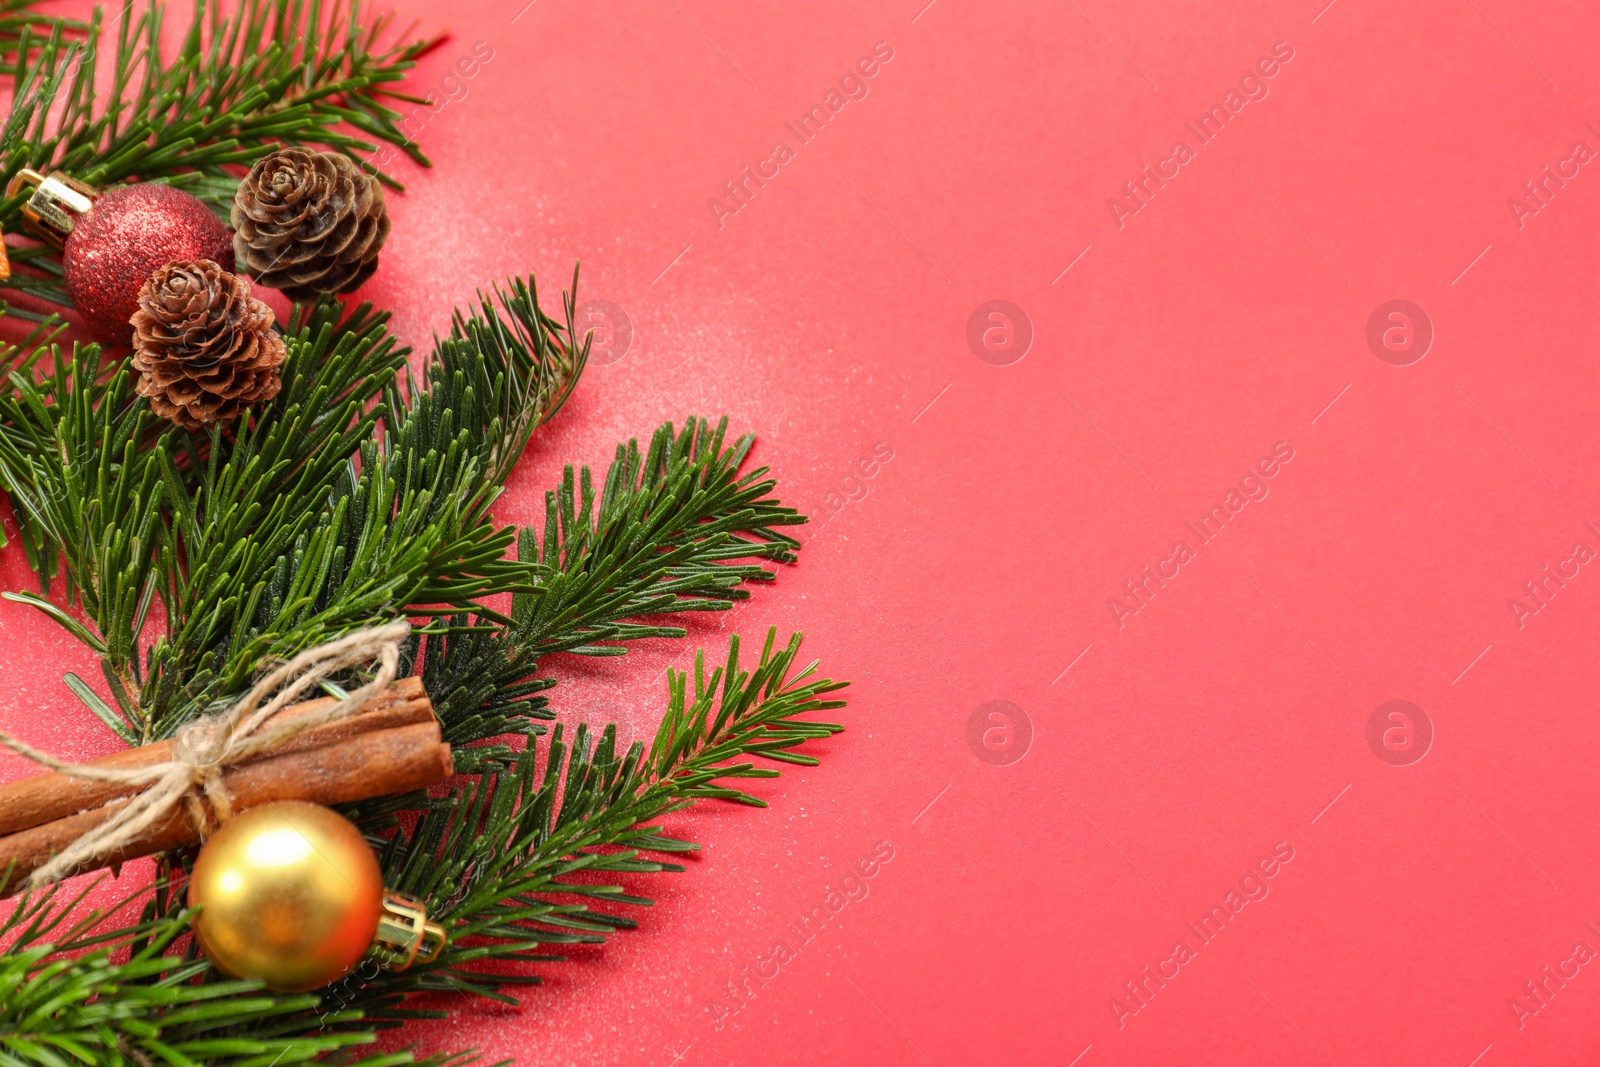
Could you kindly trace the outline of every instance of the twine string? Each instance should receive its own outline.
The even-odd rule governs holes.
[[[233,801],[225,785],[223,770],[260,756],[309,731],[363,712],[397,678],[400,648],[410,631],[409,623],[402,621],[366,629],[302,652],[264,675],[251,690],[226,711],[199,719],[178,733],[173,748],[175,758],[145,767],[121,769],[64,762],[0,731],[0,743],[35,763],[69,777],[135,787],[141,790],[115,815],[76,839],[29,878],[30,889],[60,880],[131,843],[181,803],[203,837],[208,836],[214,821],[223,823],[233,816]],[[273,717],[331,674],[376,659],[379,667],[371,681],[332,704],[282,723],[272,723]]]

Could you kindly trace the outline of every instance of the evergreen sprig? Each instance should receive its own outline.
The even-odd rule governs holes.
[[[698,849],[697,844],[664,834],[658,821],[703,799],[722,798],[763,807],[764,801],[723,781],[778,777],[745,756],[814,765],[816,758],[793,750],[806,741],[835,735],[843,726],[804,717],[845,706],[829,696],[845,684],[817,676],[815,662],[796,670],[800,635],[779,648],[771,630],[754,669],[742,669],[736,636],[724,665],[708,673],[698,653],[693,674],[669,670],[669,705],[650,747],[638,741],[619,753],[614,723],[595,736],[581,723],[569,741],[562,727],[429,806],[413,828],[376,841],[388,885],[427,902],[431,916],[450,927],[450,942],[438,960],[403,971],[363,970],[317,994],[273,995],[251,982],[222,980],[189,950],[173,953],[191,914],[166,882],[140,892],[146,903],[139,923],[109,931],[106,912],[75,916],[76,901],[56,905],[54,890],[20,900],[0,931],[23,930],[0,956],[0,982],[12,978],[23,994],[0,1004],[0,1063],[49,1062],[39,1049],[56,1050],[64,1063],[199,1062],[267,1067],[272,1062],[298,1063],[373,1040],[375,1031],[449,1013],[405,1007],[407,996],[445,990],[515,1004],[502,987],[538,983],[528,964],[560,961],[561,946],[603,943],[610,934],[636,926],[624,911],[652,903],[614,881],[685,868],[662,858]],[[404,1056],[360,1059],[360,1067],[411,1061]]]
[[[726,781],[779,777],[778,770],[755,765],[744,756],[808,765],[816,758],[793,750],[804,742],[837,734],[844,726],[806,718],[845,705],[829,696],[846,684],[817,676],[816,662],[796,669],[801,637],[778,647],[775,630],[769,632],[755,667],[741,668],[739,638],[731,640],[726,664],[708,673],[699,653],[693,674],[668,670],[669,705],[652,742],[618,749],[615,724],[605,724],[597,737],[586,723],[570,733],[562,725],[433,806],[411,830],[393,835],[382,856],[388,884],[428,902],[430,914],[451,925],[452,942],[436,962],[339,988],[324,1007],[360,1010],[364,1024],[392,1025],[412,1016],[401,1004],[406,993],[427,990],[457,990],[514,1003],[498,987],[540,981],[523,963],[562,960],[550,947],[602,943],[610,933],[636,925],[621,909],[650,905],[650,899],[612,882],[613,878],[685,869],[653,855],[677,855],[700,846],[663,834],[659,820],[702,799],[721,798],[764,807],[765,802]]]
[[[57,886],[22,897],[0,922],[0,938],[10,939],[0,963],[0,1064],[93,1065],[232,1063],[241,1064],[299,1063],[373,1043],[375,1033],[331,1028],[320,1034],[287,1038],[271,1034],[281,1024],[315,1009],[317,996],[284,997],[261,993],[259,982],[205,981],[207,964],[169,950],[187,931],[190,913],[182,908],[113,929],[113,917],[124,908],[84,910],[80,907],[91,886],[65,899]],[[345,1058],[348,1067],[382,1067],[411,1061],[409,1054]],[[240,1033],[240,1020],[247,1020],[255,1035]]]
[[[842,728],[799,717],[842,705],[825,697],[842,686],[793,667],[800,638],[777,650],[770,635],[755,670],[740,670],[737,640],[723,669],[669,675],[669,704],[654,745],[617,753],[614,725],[548,733],[550,678],[539,670],[542,657],[561,652],[616,656],[634,639],[683,637],[685,629],[654,620],[671,612],[726,610],[799,546],[775,529],[805,520],[776,500],[765,468],[743,470],[754,441],[698,419],[659,428],[647,449],[622,444],[597,496],[589,469],[569,470],[548,497],[545,530],[522,530],[516,559],[500,559],[514,532],[494,528],[487,506],[499,489],[497,455],[520,450],[525,432],[560,406],[584,360],[567,327],[501,307],[524,331],[491,327],[492,305],[461,319],[409,388],[390,388],[373,408],[309,402],[305,397],[372,396],[363,367],[401,360],[379,317],[364,308],[343,322],[328,304],[297,316],[283,394],[252,422],[202,438],[148,430],[149,410],[113,375],[95,380],[92,345],[51,359],[20,359],[10,406],[0,403],[0,474],[35,562],[53,558],[84,608],[83,619],[47,597],[15,593],[71,630],[101,657],[113,702],[68,675],[87,707],[132,741],[163,734],[247,685],[258,662],[404,610],[427,622],[413,652],[467,784],[441,799],[418,794],[349,806],[374,839],[392,886],[420,893],[452,927],[451,945],[433,966],[349,980],[310,1000],[227,985],[164,936],[185,922],[178,899],[157,886],[140,924],[94,933],[120,945],[162,943],[136,981],[91,952],[51,979],[68,992],[50,1011],[81,1063],[158,1052],[190,1017],[161,1005],[126,1008],[134,1033],[94,1045],[107,1020],[78,1009],[127,996],[143,983],[206,989],[206,1063],[302,1062],[419,1015],[403,1001],[414,992],[445,989],[509,1000],[499,987],[534,980],[526,964],[561,959],[550,947],[598,941],[633,922],[615,908],[649,904],[639,893],[572,879],[681,870],[655,857],[696,846],[663,836],[651,822],[703,798],[761,802],[724,780],[775,776],[739,757],[813,763],[794,747]],[[46,957],[81,947],[69,938],[34,956],[18,941],[0,959],[32,975]],[[166,606],[166,629],[143,646],[152,598]],[[509,617],[476,603],[489,590],[514,594]],[[358,462],[326,463],[366,427]],[[402,565],[416,544],[439,546],[415,572]],[[304,424],[300,407],[329,412],[332,428]],[[394,578],[375,594],[358,572],[370,557],[368,576]],[[464,567],[462,544],[494,546]],[[404,810],[423,813],[410,831],[400,829]],[[287,619],[270,632],[251,621]]]
[[[746,470],[754,440],[695,417],[620,446],[602,482],[571,466],[546,497],[546,523],[519,531],[496,523],[492,508],[531,436],[566,403],[584,370],[589,341],[575,328],[577,273],[554,315],[543,310],[532,279],[512,279],[458,313],[415,372],[385,313],[326,300],[290,316],[279,396],[239,422],[192,435],[156,419],[125,366],[107,362],[95,345],[63,346],[50,320],[0,351],[0,484],[40,592],[7,592],[63,625],[100,659],[101,683],[64,676],[84,706],[132,745],[165,736],[244,691],[265,663],[380,621],[409,616],[416,626],[404,663],[422,675],[461,777],[442,797],[419,792],[345,806],[379,851],[389,886],[423,897],[450,937],[438,961],[403,972],[360,971],[321,993],[281,996],[211,971],[186,935],[185,852],[164,858],[161,877],[115,909],[97,911],[55,889],[22,897],[0,921],[0,1064],[290,1064],[317,1061],[371,1067],[414,1061],[413,1051],[361,1056],[378,1031],[426,1015],[409,997],[446,990],[504,1001],[570,944],[594,944],[631,925],[641,876],[684,869],[667,858],[698,846],[663,833],[660,820],[708,798],[762,806],[740,783],[780,773],[754,760],[813,765],[802,746],[843,729],[810,716],[842,706],[841,686],[798,664],[799,634],[780,647],[770,632],[755,666],[745,669],[735,637],[723,667],[667,673],[667,707],[653,742],[619,751],[615,724],[554,725],[548,655],[621,656],[634,641],[686,637],[680,613],[726,610],[795,556],[799,543],[780,531],[806,519],[778,499],[766,467]],[[184,184],[221,211],[246,164],[282,140],[362,154],[386,140],[421,158],[383,101],[428,42],[379,43],[387,28],[337,0],[243,0],[233,15],[200,1],[177,57],[161,56],[159,3],[133,19],[79,23],[42,14],[33,0],[0,0],[0,73],[11,73],[18,93],[0,136],[0,180],[27,166],[57,166],[94,183],[136,178]],[[11,287],[62,304],[59,262],[44,248],[21,249]],[[105,34],[115,33],[110,94],[95,96],[94,70]],[[0,225],[14,230],[21,198],[0,201]],[[443,1067],[466,1053],[421,1060]]]
[[[597,502],[589,469],[566,468],[560,488],[546,493],[546,521],[541,544],[531,527],[521,533],[519,553],[544,565],[543,581],[514,599],[513,614],[521,638],[537,652],[567,651],[589,655],[616,655],[626,650],[598,641],[685,636],[682,627],[625,621],[672,612],[726,609],[750,595],[743,582],[772,580],[773,573],[759,564],[739,560],[792,562],[799,543],[773,528],[802,523],[804,518],[769,495],[775,487],[766,467],[741,471],[755,440],[748,434],[726,446],[726,418],[713,430],[706,421],[690,418],[678,434],[669,423],[659,429],[642,457],[635,441],[619,446]]]
[[[425,165],[426,157],[400,126],[405,116],[389,104],[425,103],[397,86],[418,57],[438,43],[394,33],[391,17],[366,18],[359,0],[244,0],[229,14],[214,0],[193,0],[189,26],[175,55],[164,56],[160,44],[167,6],[157,0],[134,13],[132,3],[114,7],[110,22],[99,6],[87,22],[48,17],[37,0],[5,0],[0,5],[0,73],[12,74],[13,105],[0,133],[0,188],[27,167],[43,172],[58,169],[97,187],[135,179],[185,187],[225,219],[240,180],[239,168],[272,151],[277,142],[317,145],[365,162],[380,180],[397,189],[400,184],[368,158],[385,142]],[[34,269],[16,271],[1,285],[59,306],[70,306],[58,260],[45,245],[12,250],[12,261]],[[0,201],[0,228],[9,234],[21,231],[21,211],[29,190]],[[101,76],[110,79],[107,92],[96,88]]]
[[[96,345],[24,359],[0,405],[0,485],[11,499],[25,548],[47,595],[59,567],[68,601],[81,601],[85,621],[38,594],[6,593],[43,610],[100,655],[114,703],[88,701],[95,713],[132,744],[166,736],[217,700],[243,690],[264,655],[287,655],[403,612],[418,615],[471,611],[504,624],[483,598],[532,588],[533,565],[503,558],[516,531],[496,526],[488,509],[529,433],[559,408],[582,371],[588,344],[572,345],[573,326],[539,313],[532,281],[517,281],[499,295],[506,319],[487,300],[434,347],[419,381],[400,389],[395,380],[409,353],[386,331],[386,316],[363,306],[346,318],[332,300],[298,312],[288,327],[281,393],[251,421],[201,437],[162,423],[136,395],[127,364],[102,375]],[[164,632],[146,642],[148,612],[158,600],[165,616]]]

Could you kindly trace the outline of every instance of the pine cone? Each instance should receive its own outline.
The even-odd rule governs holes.
[[[258,161],[238,189],[231,214],[238,268],[251,274],[258,283],[278,289],[293,301],[310,301],[322,294],[353,292],[371,276],[390,229],[381,186],[345,155],[288,146]]]
[[[286,355],[286,345],[273,328],[274,314],[267,304],[250,296],[250,282],[209,260],[171,263],[155,271],[142,287],[131,322],[134,328],[133,366],[138,372],[137,393],[150,399],[154,412],[189,430],[201,430],[214,423],[231,419],[249,405],[274,398],[281,388],[279,367]]]

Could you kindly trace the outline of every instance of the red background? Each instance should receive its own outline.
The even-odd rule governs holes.
[[[649,879],[644,928],[548,975],[519,1011],[474,1008],[423,1040],[531,1063],[722,1064],[1570,1064],[1600,1053],[1600,966],[1584,966],[1534,1015],[1508,1005],[1583,942],[1600,951],[1600,857],[1593,666],[1600,580],[1587,565],[1521,626],[1509,601],[1581,542],[1600,550],[1594,300],[1600,179],[1588,165],[1520,225],[1507,201],[1583,142],[1600,150],[1594,11],[1574,3],[1302,1],[1231,5],[934,1],[735,5],[686,0],[411,3],[401,13],[454,36],[418,68],[415,85],[444,99],[419,134],[436,168],[396,167],[408,183],[379,275],[366,289],[419,348],[482,283],[522,271],[558,284],[583,260],[581,295],[625,308],[634,340],[620,361],[592,368],[569,408],[537,441],[498,512],[505,521],[542,522],[542,493],[567,459],[604,465],[616,441],[694,412],[755,432],[788,500],[821,515],[797,567],[697,636],[719,655],[728,633],[800,628],[828,674],[854,680],[846,732],[769,790],[770,812],[706,806],[674,827],[706,843],[690,874]],[[11,665],[0,679],[0,722],[40,744],[84,756],[115,744],[57,681],[83,654],[28,608],[0,605]],[[663,642],[604,663],[563,664],[566,715],[651,726],[682,643]],[[707,202],[774,143],[880,40],[894,57],[743,209],[718,221]],[[1294,451],[1267,488],[1121,627],[1106,602],[1157,561],[1279,441]],[[1279,41],[1294,57],[1141,210],[1117,222],[1106,201],[1157,161]],[[1023,308],[1035,337],[1020,362],[990,366],[967,347],[967,317],[997,297]],[[1424,359],[1394,367],[1367,346],[1368,316],[1393,298],[1421,305],[1435,333]],[[1421,762],[1390,766],[1367,745],[1368,718],[1394,698],[1422,707],[1435,735]],[[1032,724],[1031,748],[1006,766],[980,760],[966,738],[969,717],[995,699],[1013,701]],[[1188,928],[1281,841],[1294,859],[1204,948]],[[883,841],[894,855],[810,942],[785,929]],[[1123,987],[1182,940],[1197,953],[1135,1013]],[[780,937],[797,951],[738,1003],[724,985],[765,969]],[[884,441],[894,458],[848,477]],[[7,586],[29,581],[11,548]]]

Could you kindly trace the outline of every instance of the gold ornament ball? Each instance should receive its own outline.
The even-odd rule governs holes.
[[[260,805],[235,816],[207,841],[197,859],[188,891],[189,906],[201,908],[193,927],[202,950],[218,969],[235,978],[258,978],[276,992],[301,992],[324,987],[349,971],[372,946],[385,905],[382,873],[372,850],[354,825],[326,807],[299,800]]]

